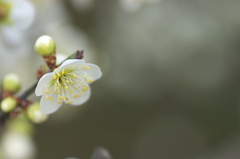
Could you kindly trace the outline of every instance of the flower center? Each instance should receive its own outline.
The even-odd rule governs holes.
[[[44,92],[47,94],[46,99],[49,100],[54,101],[56,100],[59,104],[63,102],[63,101],[66,103],[74,103],[75,98],[77,98],[85,94],[85,93],[88,89],[89,88],[88,83],[94,81],[83,71],[79,71],[77,76],[74,72],[75,71],[77,71],[73,69],[64,69],[59,72],[55,72],[55,75],[54,73],[51,83],[50,81],[50,86],[48,90]]]

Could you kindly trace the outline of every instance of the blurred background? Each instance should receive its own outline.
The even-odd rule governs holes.
[[[23,40],[17,44],[0,44],[0,65],[1,77],[7,73],[12,72],[18,74],[21,78],[23,91],[36,81],[36,70],[43,62],[40,56],[35,53],[33,48],[35,40],[40,36],[46,34],[52,36],[57,44],[57,53],[65,55],[69,55],[77,50],[85,50],[84,59],[88,62],[97,64],[101,67],[103,74],[102,78],[91,85],[92,95],[89,101],[82,106],[76,107],[65,105],[58,111],[50,116],[49,120],[42,124],[34,125],[35,131],[33,138],[35,159],[62,159],[73,156],[83,159],[89,158],[95,148],[101,146],[106,148],[114,159],[233,159],[240,159],[240,153],[240,37],[240,0],[234,0],[97,0],[38,0],[32,1],[35,7],[35,16],[32,26],[23,32]],[[32,94],[31,99],[40,100]]]

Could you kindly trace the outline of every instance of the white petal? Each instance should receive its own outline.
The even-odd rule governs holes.
[[[101,78],[102,74],[101,70],[97,65],[89,63],[86,63],[85,65],[90,67],[90,70],[86,69],[83,71],[86,72],[89,77],[93,80],[95,81],[96,80],[100,78]]]
[[[72,65],[85,64],[85,61],[80,59],[69,59],[63,62],[63,64],[58,68],[61,69],[67,67],[68,65]]]
[[[46,95],[43,95],[40,102],[40,110],[45,114],[49,114],[53,113],[59,109],[61,105],[62,104],[57,103],[57,101],[46,100]]]
[[[81,96],[76,98],[74,98],[70,99],[74,102],[70,104],[72,105],[75,106],[77,106],[81,105],[88,101],[88,98],[89,100],[91,93],[91,91],[90,86],[87,91],[86,90],[84,94],[81,94]]]
[[[36,96],[41,96],[44,92],[45,87],[49,85],[47,84],[51,81],[52,77],[52,73],[48,73],[44,75],[43,75],[40,80],[39,80],[36,88],[35,91]]]

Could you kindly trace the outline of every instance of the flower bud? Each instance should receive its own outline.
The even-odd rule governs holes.
[[[4,76],[2,83],[3,90],[5,91],[9,91],[14,93],[18,91],[19,90],[21,85],[20,86],[20,81],[18,76],[15,74],[6,74],[8,75]]]
[[[33,122],[39,124],[37,123],[42,123],[48,119],[48,115],[42,113],[40,109],[40,105],[39,102],[36,102],[32,104],[28,107],[27,111],[27,115],[29,119]]]
[[[1,108],[3,112],[10,112],[16,108],[17,104],[17,103],[16,99],[15,99],[11,97],[6,97],[8,98],[3,99],[1,103]]]
[[[15,117],[8,121],[6,126],[6,130],[11,132],[15,132],[20,134],[29,136],[33,134],[34,133],[34,129],[32,124],[28,119],[25,113],[25,111],[20,111],[22,112],[19,112],[18,116]]]
[[[42,56],[48,55],[52,55],[55,51],[56,49],[56,45],[53,39],[51,39],[53,38],[47,35],[42,35],[44,36],[39,37],[35,43],[35,44],[34,48],[36,52]]]

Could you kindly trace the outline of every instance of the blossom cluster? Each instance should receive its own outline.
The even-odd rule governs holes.
[[[49,114],[56,112],[63,104],[67,104],[75,106],[79,106],[88,101],[91,95],[91,91],[90,84],[102,77],[102,70],[95,64],[85,62],[83,59],[83,50],[74,52],[69,56],[64,59],[61,63],[57,63],[57,58],[59,54],[56,50],[57,46],[53,38],[47,35],[43,35],[36,39],[35,45],[31,44],[31,51],[34,47],[35,52],[41,56],[44,62],[36,71],[36,81],[28,89],[24,90],[22,84],[21,78],[15,73],[11,73],[5,74],[0,83],[0,136],[4,138],[0,140],[0,159],[3,158],[11,159],[20,158],[34,158],[34,145],[29,137],[33,134],[33,124],[37,124],[45,122],[49,118]],[[33,4],[30,0],[0,0],[0,55],[1,57],[10,52],[10,53],[24,50],[22,46],[28,39],[26,31],[34,22],[35,12],[35,8]],[[28,149],[31,149],[31,155],[26,156]],[[31,98],[32,93],[36,96],[41,96],[41,98],[35,97]]]
[[[13,117],[21,111],[26,110],[29,118],[34,121],[38,122],[46,119],[47,118],[46,114],[50,114],[58,110],[63,103],[70,104],[76,106],[80,105],[84,103],[90,98],[91,90],[89,84],[100,78],[103,75],[100,69],[96,64],[86,63],[83,59],[83,51],[78,51],[73,55],[74,59],[69,59],[65,60],[62,64],[58,65],[56,63],[56,45],[54,41],[50,36],[44,35],[37,40],[35,44],[35,48],[36,52],[40,54],[45,60],[47,69],[43,69],[41,66],[38,71],[38,83],[25,93],[18,97],[13,95],[20,89],[20,83],[18,78],[15,74],[10,74],[5,77],[2,83],[2,88],[3,88],[1,101],[1,108],[2,112],[9,113],[9,116]],[[42,96],[40,103],[27,100],[29,92],[33,92],[34,87],[36,96]]]

